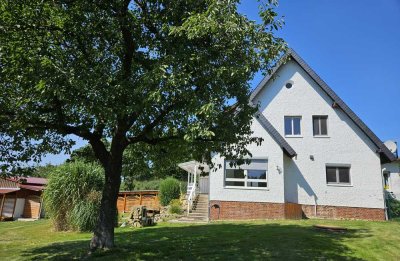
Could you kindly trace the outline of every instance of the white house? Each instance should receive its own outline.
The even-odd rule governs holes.
[[[390,163],[387,163],[383,165],[383,170],[384,186],[387,191],[393,194],[396,199],[400,200],[400,159],[397,159],[397,160]]]
[[[222,168],[209,172],[209,216],[210,220],[223,219],[248,219],[313,217],[380,220],[385,220],[385,205],[383,183],[383,164],[394,161],[395,157],[382,142],[343,101],[292,49],[286,55],[291,59],[287,62],[278,64],[272,74],[263,79],[251,96],[251,103],[260,105],[259,115],[255,116],[252,123],[253,135],[264,139],[261,146],[253,145],[249,148],[253,157],[250,165],[232,166],[231,161],[216,154],[212,156],[213,163],[222,164]]]

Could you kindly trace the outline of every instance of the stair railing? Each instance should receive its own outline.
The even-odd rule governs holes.
[[[193,207],[193,204],[196,197],[197,183],[197,174],[196,172],[197,168],[197,164],[194,169],[194,181],[190,190],[190,192],[187,201],[187,215],[189,215],[190,211]]]

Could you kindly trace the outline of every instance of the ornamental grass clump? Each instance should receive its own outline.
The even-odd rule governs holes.
[[[81,231],[92,231],[98,220],[98,213],[100,208],[101,192],[104,182],[104,176],[102,168],[96,164],[86,163],[77,160],[76,162],[66,163],[56,168],[51,174],[44,195],[44,200],[46,212],[53,222],[55,230],[60,231],[70,230]]]
[[[180,196],[180,184],[178,180],[174,178],[170,177],[168,177],[160,183],[160,193],[159,198],[160,196],[160,202],[162,206],[166,206],[174,199],[178,199]]]

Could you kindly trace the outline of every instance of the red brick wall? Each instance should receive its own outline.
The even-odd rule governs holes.
[[[384,209],[374,208],[365,208],[351,207],[329,206],[317,206],[317,215],[315,215],[315,206],[311,205],[302,205],[303,213],[305,217],[337,219],[352,219],[369,220],[373,220],[380,221],[385,220],[385,214]]]
[[[283,219],[286,217],[292,217],[296,215],[287,215],[287,204],[281,203],[272,203],[225,201],[214,201],[210,201],[210,220],[235,220],[258,219]],[[303,216],[309,218],[311,217],[316,218],[343,219],[379,220],[385,220],[384,209],[347,207],[331,206],[317,206],[317,216],[315,216],[315,210],[313,205],[300,205],[303,212]],[[213,206],[217,204],[220,208]]]
[[[227,201],[210,201],[210,220],[218,220],[218,212],[219,210],[219,219],[225,220],[254,219],[283,219],[285,212],[284,204],[280,203],[271,203],[249,202]],[[215,204],[219,205],[219,209],[212,206]]]

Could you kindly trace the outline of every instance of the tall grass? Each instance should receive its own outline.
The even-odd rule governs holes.
[[[89,231],[93,229],[97,222],[99,208],[101,197],[101,192],[104,182],[103,169],[96,164],[90,163],[86,163],[79,161],[66,163],[56,168],[50,175],[48,184],[44,193],[44,200],[47,215],[52,219],[54,226],[56,230],[68,230]]]

